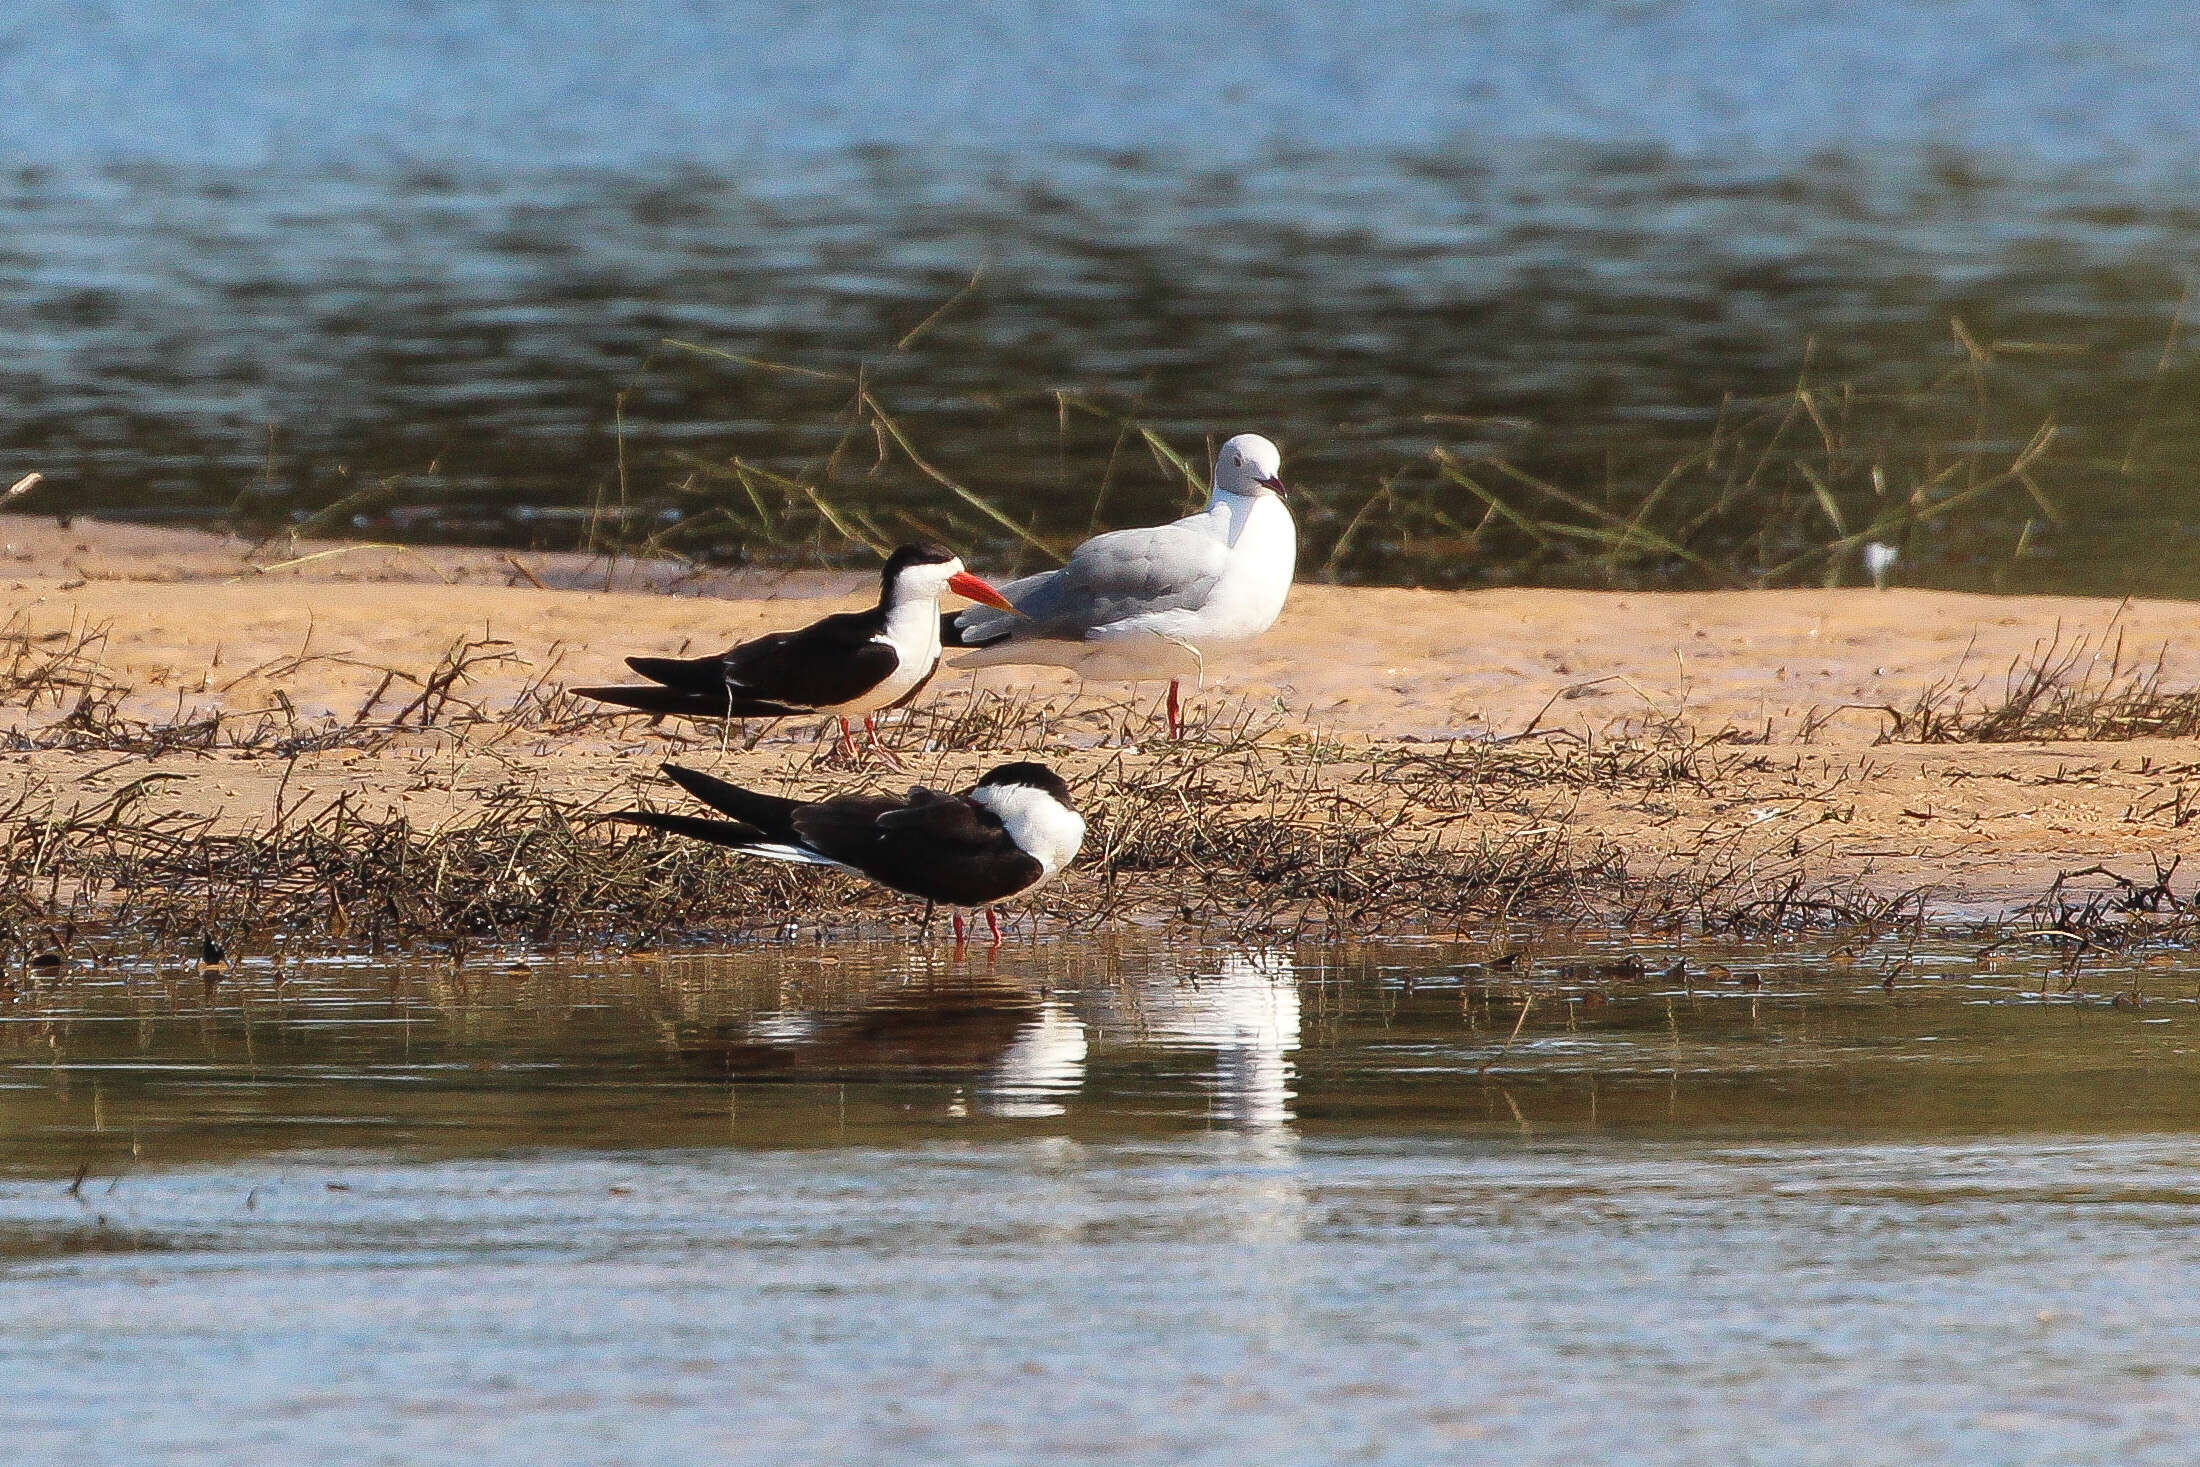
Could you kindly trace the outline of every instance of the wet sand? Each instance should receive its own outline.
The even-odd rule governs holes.
[[[1655,594],[1524,590],[1444,592],[1301,585],[1270,636],[1213,666],[1199,706],[1261,729],[1263,745],[1306,749],[1346,788],[1365,759],[1409,741],[1643,740],[1700,748],[1686,778],[1493,794],[1468,822],[1480,834],[1548,828],[1619,844],[1633,872],[1672,868],[1708,858],[1790,864],[1814,881],[1931,892],[1944,907],[1991,910],[2038,895],[2059,873],[2102,863],[2140,877],[2200,846],[2200,749],[2181,741],[1921,746],[1882,742],[1894,708],[1947,679],[1999,688],[2004,669],[2050,639],[2121,634],[2129,659],[2168,647],[2167,686],[2183,689],[2200,677],[2200,605],[1859,590]],[[501,641],[458,694],[493,714],[529,686],[618,680],[622,653],[698,652],[865,601],[869,577],[844,573],[693,572],[676,564],[475,550],[244,543],[192,532],[24,517],[0,518],[0,584],[34,647],[60,645],[74,628],[105,631],[96,653],[133,714],[159,723],[216,710],[350,721],[381,687],[371,718],[392,714],[455,643]],[[823,791],[863,777],[816,762],[815,723],[781,723],[748,750],[686,727],[619,717],[556,734],[481,722],[365,752],[125,755],[109,750],[16,749],[5,765],[62,808],[96,800],[149,771],[175,775],[151,793],[160,806],[264,825],[278,803],[351,792],[360,811],[403,810],[426,824],[463,819],[488,793],[519,786],[598,806],[631,800],[667,754],[764,786]],[[935,705],[952,708],[981,690],[1043,693],[1069,714],[1121,700],[1122,688],[1086,690],[1055,670],[1006,668],[940,678]],[[1073,719],[1048,736],[1000,738],[1001,749],[1045,749],[1074,777],[1114,760],[1133,773],[1152,749],[1113,746]],[[986,768],[994,748],[931,754],[903,729],[898,743],[918,778],[948,781]],[[11,727],[51,725],[65,709],[7,709]]]

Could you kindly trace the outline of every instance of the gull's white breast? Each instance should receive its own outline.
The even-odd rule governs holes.
[[[1261,495],[1245,507],[1223,571],[1201,605],[1140,614],[1092,630],[1090,640],[1105,643],[1158,639],[1197,648],[1256,637],[1267,630],[1280,615],[1291,588],[1296,560],[1296,528],[1284,503],[1274,495]],[[1208,515],[1220,536],[1229,530],[1228,506],[1218,504]]]

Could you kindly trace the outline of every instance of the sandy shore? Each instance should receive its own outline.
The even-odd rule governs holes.
[[[2200,748],[2185,742],[1913,745],[1883,742],[1893,708],[1950,679],[1997,689],[2004,669],[2050,638],[2118,632],[2133,652],[2169,648],[2168,685],[2200,683],[2200,605],[1990,597],[1897,590],[1647,594],[1515,590],[1453,593],[1302,585],[1270,636],[1213,669],[1200,705],[1276,749],[1309,749],[1342,789],[1411,743],[1517,738],[1509,750],[1633,740],[1696,748],[1684,777],[1606,782],[1508,777],[1465,818],[1481,835],[1551,827],[1618,847],[1633,870],[1672,869],[1716,852],[1884,893],[1928,888],[1943,906],[1987,910],[2035,896],[2061,872],[2103,863],[2140,876],[2200,846]],[[525,690],[617,679],[622,653],[699,651],[865,600],[865,576],[711,571],[574,556],[305,544],[257,547],[191,532],[0,516],[0,577],[22,646],[54,649],[85,635],[124,712],[151,723],[263,712],[295,724],[394,715],[454,644],[484,643],[457,694],[486,718],[362,751],[117,754],[113,749],[33,747],[66,711],[48,702],[4,713],[29,739],[3,757],[14,781],[57,809],[77,808],[153,771],[167,776],[147,798],[241,828],[266,823],[278,803],[350,793],[360,809],[406,812],[423,824],[460,820],[496,790],[523,786],[596,808],[632,800],[668,753],[768,787],[832,789],[864,776],[818,764],[811,726],[779,725],[752,749],[722,752],[714,736],[634,718],[603,719],[553,733],[496,721]],[[991,690],[1051,699],[1056,721],[945,754],[919,747],[926,725],[901,730],[902,749],[920,776],[941,781],[984,768],[997,749],[1045,750],[1074,775],[1133,772],[1156,751],[1116,746],[1100,732],[1121,689],[1078,690],[1052,670],[999,669],[941,679],[935,717]]]

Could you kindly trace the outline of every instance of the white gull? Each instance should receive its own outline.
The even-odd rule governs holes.
[[[1085,541],[1062,568],[1023,578],[1000,588],[1015,614],[976,606],[943,617],[945,646],[975,649],[954,664],[962,668],[1022,663],[1063,666],[1088,679],[1114,681],[1170,680],[1168,707],[1172,735],[1180,733],[1179,686],[1182,679],[1202,673],[1206,649],[1259,636],[1273,624],[1286,602],[1295,568],[1296,528],[1281,496],[1280,451],[1257,433],[1228,439],[1217,456],[1212,490],[1205,509],[1170,524],[1109,532]]]

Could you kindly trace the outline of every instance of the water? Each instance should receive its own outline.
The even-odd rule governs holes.
[[[1941,583],[2189,591],[2195,391],[2189,352],[2161,353],[2192,262],[2200,151],[2189,128],[2200,48],[2180,6],[1912,1],[1851,12],[1692,0],[1612,5],[1388,2],[1332,14],[1299,6],[932,7],[656,6],[644,24],[610,24],[594,5],[107,3],[25,0],[1,24],[0,323],[11,343],[0,451],[52,476],[40,505],[272,527],[341,503],[323,528],[528,545],[574,544],[579,509],[622,496],[641,518],[705,506],[672,486],[733,455],[790,473],[815,465],[842,435],[843,384],[741,371],[659,346],[670,335],[840,373],[861,365],[935,461],[1049,529],[1082,528],[1113,458],[1109,518],[1163,513],[1179,492],[1104,421],[1060,417],[1056,388],[1144,418],[1190,449],[1206,435],[1258,425],[1290,444],[1312,536],[1330,538],[1381,477],[1438,444],[1503,451],[1593,485],[1610,450],[1655,463],[1701,441],[1724,395],[1784,391],[1815,336],[1818,373],[1909,391],[1952,364],[1951,315],[1985,338],[2049,340],[2080,352],[2013,363],[2009,432],[2057,412],[2072,460],[2120,465],[2145,419],[2139,475],[2079,475],[2072,525],[2022,535],[2030,500],[1994,505],[1971,537],[1913,546],[1909,573]],[[1346,573],[1472,582],[1510,573],[1465,553],[1410,559],[1371,536]],[[868,479],[856,464],[851,492],[887,509],[924,488],[907,464]],[[906,353],[892,347],[978,273],[979,286]],[[997,531],[972,517],[951,532],[1005,556]],[[688,548],[735,556],[744,548],[698,530]]]
[[[1989,973],[1958,947],[1927,948],[1887,993],[1878,951],[1845,968],[1806,952],[1698,954],[1688,982],[1599,970],[1609,951],[1494,976],[1463,946],[1237,951],[1140,941],[1007,949],[997,963],[860,945],[467,971],[360,965],[244,970],[208,994],[194,973],[88,969],[19,994],[1,1024],[0,1108],[10,1140],[0,1194],[5,1429],[27,1459],[67,1463],[487,1460],[623,1462],[1453,1460],[1662,1462],[2185,1461],[2200,1400],[2193,1325],[2197,992],[2187,970],[2090,971],[2076,993],[2044,958]]]

